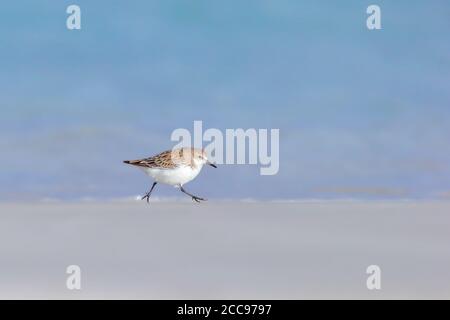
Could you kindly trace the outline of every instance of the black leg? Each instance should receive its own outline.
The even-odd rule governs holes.
[[[150,196],[152,192],[152,191],[157,183],[158,182],[154,182],[149,192],[140,199],[142,200],[146,198],[147,200],[148,203],[149,201]]]
[[[188,192],[187,191],[183,189],[184,188],[180,186],[180,190],[184,193],[191,197],[193,201],[199,202],[201,201],[205,201],[207,200],[193,195]]]

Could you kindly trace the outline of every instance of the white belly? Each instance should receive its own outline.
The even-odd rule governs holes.
[[[175,186],[178,185],[182,185],[194,179],[198,175],[201,170],[200,166],[193,168],[189,166],[183,166],[173,169],[146,168],[143,168],[145,172],[157,182]]]

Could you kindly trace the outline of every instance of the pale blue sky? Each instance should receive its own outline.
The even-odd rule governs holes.
[[[216,170],[207,168],[186,189],[209,198],[258,198],[262,199],[325,198],[450,198],[450,2],[446,1],[215,1],[35,1],[4,2],[0,15],[0,183],[0,200],[55,198],[67,199],[121,197],[143,193],[152,183],[142,173],[121,163],[125,159],[148,156],[172,147],[169,134],[176,128],[192,128],[193,120],[203,120],[205,128],[280,128],[280,170],[278,175],[261,177],[257,166],[222,166]],[[367,6],[373,3],[380,5],[382,12],[382,31],[368,31],[365,24]],[[80,5],[82,12],[82,31],[66,30],[66,6],[74,3]],[[161,196],[179,196],[179,192],[162,186],[154,194]]]

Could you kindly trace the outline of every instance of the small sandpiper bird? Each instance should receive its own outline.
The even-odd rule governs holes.
[[[162,183],[178,187],[184,193],[190,196],[192,200],[198,202],[207,200],[191,194],[184,189],[183,185],[194,179],[200,172],[204,164],[207,164],[217,169],[216,165],[208,161],[206,153],[202,149],[188,148],[180,148],[166,151],[152,157],[136,160],[126,160],[124,163],[136,166],[144,170],[145,173],[154,179],[154,182],[149,192],[144,195],[141,200],[147,199],[147,203],[154,188],[157,183]]]

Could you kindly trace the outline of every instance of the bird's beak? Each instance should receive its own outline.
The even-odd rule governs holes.
[[[215,164],[208,161],[207,160],[207,164],[215,168],[217,168],[217,166]]]

